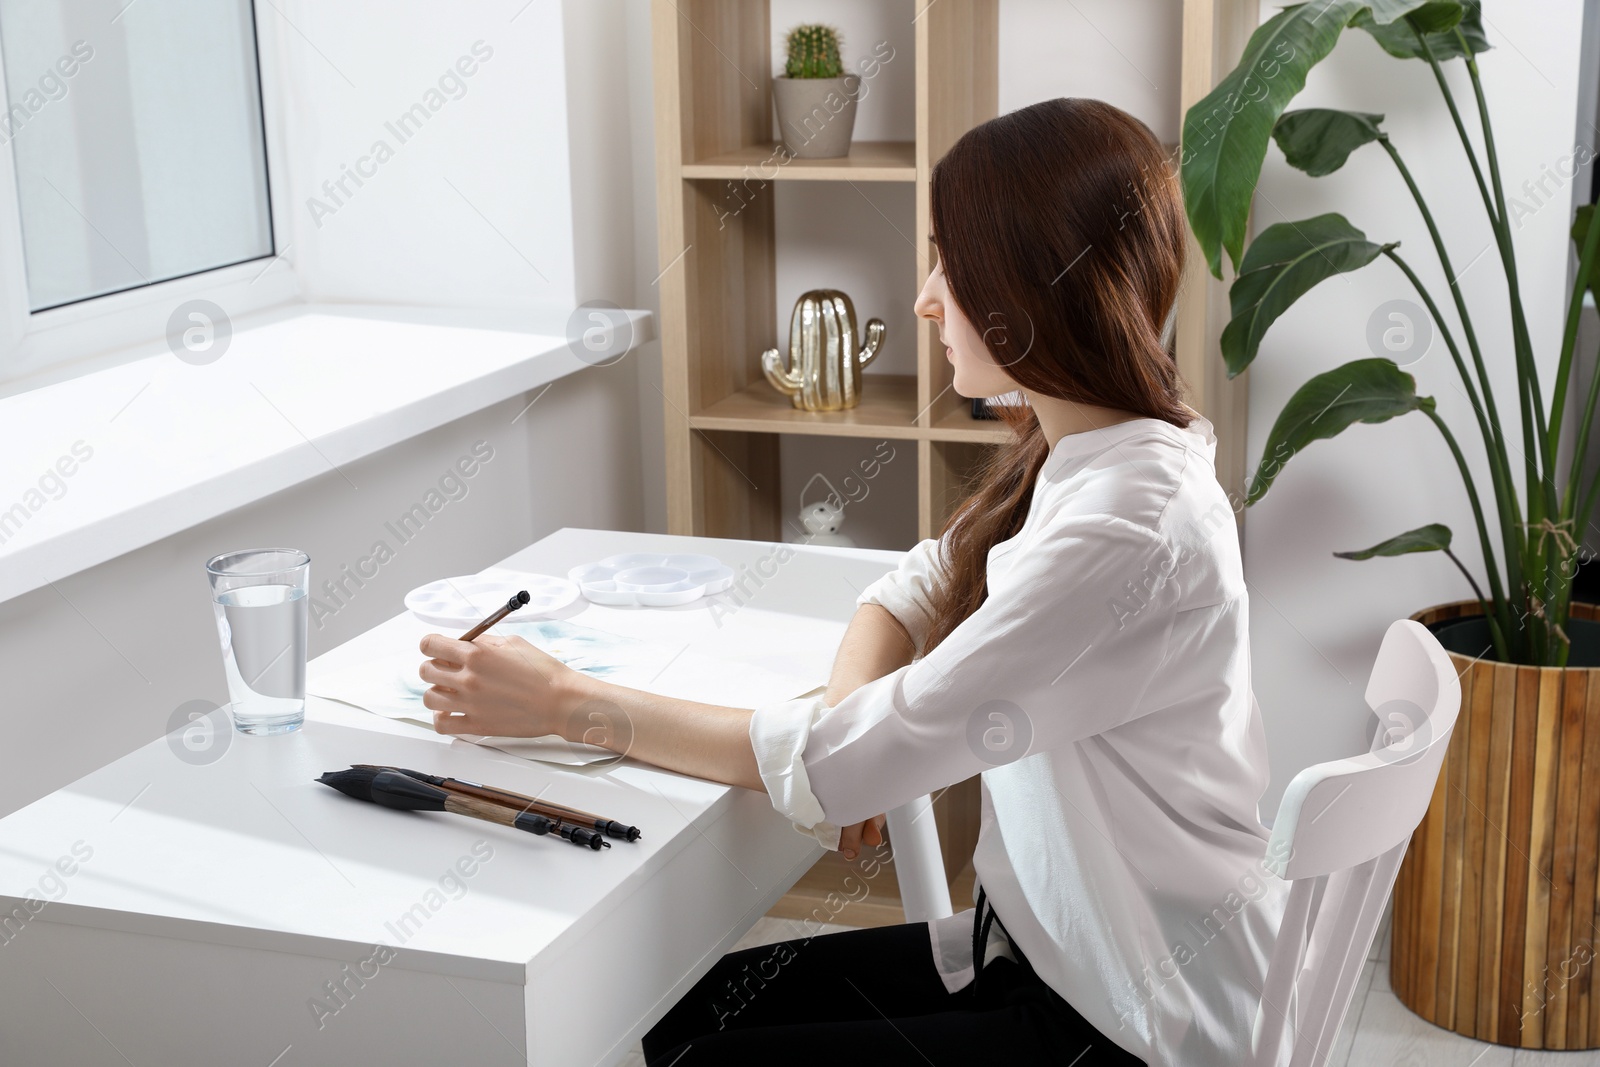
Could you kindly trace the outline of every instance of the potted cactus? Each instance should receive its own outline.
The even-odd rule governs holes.
[[[786,58],[784,75],[773,79],[774,97],[782,141],[792,158],[836,158],[848,155],[855,117],[859,78],[845,73],[840,51],[841,39],[837,29],[820,23],[797,26],[785,35]]]
[[[1333,276],[1382,261],[1396,271],[1396,288],[1422,302],[1394,338],[1369,339],[1375,354],[1311,377],[1291,398],[1269,433],[1245,503],[1260,501],[1298,451],[1353,427],[1418,413],[1437,427],[1460,475],[1481,560],[1477,575],[1453,552],[1451,529],[1433,522],[1340,557],[1356,560],[1440,551],[1459,567],[1471,597],[1418,611],[1413,618],[1434,630],[1459,672],[1462,701],[1438,787],[1395,880],[1390,977],[1395,996],[1428,1021],[1471,1037],[1526,1049],[1600,1048],[1600,1013],[1591,1012],[1600,824],[1600,609],[1573,597],[1581,530],[1600,500],[1600,472],[1584,461],[1591,432],[1600,419],[1600,375],[1570,398],[1584,291],[1600,288],[1600,228],[1593,203],[1575,210],[1571,234],[1578,254],[1560,344],[1541,369],[1521,292],[1514,229],[1520,204],[1507,194],[1477,56],[1490,47],[1479,0],[1309,0],[1275,14],[1249,37],[1240,64],[1186,114],[1180,172],[1191,227],[1213,273],[1221,278],[1225,250],[1238,270],[1230,291],[1232,318],[1219,340],[1230,378],[1255,361],[1273,322],[1310,289]],[[1482,208],[1493,233],[1505,302],[1470,305],[1458,285],[1428,285],[1410,263],[1435,258],[1447,280],[1458,276],[1430,205],[1378,115],[1330,108],[1286,109],[1347,28],[1369,34],[1392,58],[1424,66],[1442,97],[1441,121],[1453,125],[1482,203],[1449,203],[1451,213]],[[1416,251],[1366,235],[1338,212],[1265,225],[1245,249],[1251,200],[1271,142],[1291,166],[1314,178],[1335,171],[1365,145],[1385,154],[1428,231],[1430,242]],[[1434,388],[1458,388],[1471,406],[1471,429],[1458,436],[1407,369],[1427,350],[1411,350],[1422,325],[1436,331],[1449,355],[1419,369]],[[1508,318],[1510,346],[1481,345],[1473,323]],[[1514,366],[1515,397],[1500,404],[1491,367]],[[1379,726],[1391,741],[1422,725],[1393,711]],[[1483,456],[1489,484],[1482,494],[1467,451]],[[1464,65],[1468,95],[1444,72],[1453,63]],[[1563,471],[1560,459],[1569,441],[1576,459]],[[1554,368],[1548,391],[1539,373]]]

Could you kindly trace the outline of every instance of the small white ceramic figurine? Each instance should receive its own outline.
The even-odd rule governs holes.
[[[855,547],[855,542],[849,537],[838,533],[844,518],[843,508],[831,501],[821,501],[801,507],[800,521],[809,534],[804,543],[815,545],[841,547]]]

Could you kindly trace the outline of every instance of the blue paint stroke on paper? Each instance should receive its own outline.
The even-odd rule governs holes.
[[[505,624],[496,628],[511,636],[519,636],[574,669],[596,677],[608,676],[636,663],[644,642],[560,620],[541,620],[523,623]]]

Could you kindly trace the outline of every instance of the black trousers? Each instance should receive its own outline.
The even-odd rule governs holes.
[[[999,957],[982,969],[978,979],[953,995],[947,992],[934,966],[927,923],[826,934],[727,954],[647,1035],[642,1046],[650,1067],[704,1067],[708,1065],[818,1065],[838,1063],[965,1065],[997,1063],[1059,1067],[1143,1067],[1142,1063],[1096,1030],[1025,964]]]

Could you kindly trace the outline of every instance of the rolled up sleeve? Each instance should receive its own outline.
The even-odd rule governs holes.
[[[813,725],[826,708],[824,697],[819,694],[765,706],[755,710],[750,723],[750,735],[760,775],[775,809],[790,819],[799,831],[813,837],[828,850],[837,850],[840,828],[826,821],[820,804],[811,789],[803,755]]]
[[[820,697],[762,708],[752,718],[751,735],[773,803],[801,828],[847,826],[999,765],[1107,731],[1142,714],[1142,696],[1164,661],[1181,594],[1179,559],[1156,532],[1110,516],[1065,523],[1025,550],[984,604],[924,658],[859,688],[829,709]]]
[[[919,654],[924,650],[933,619],[932,598],[942,578],[939,539],[925,539],[907,552],[899,567],[889,572],[866,588],[857,599],[857,605],[875,604],[887,610],[899,621],[913,641]]]

